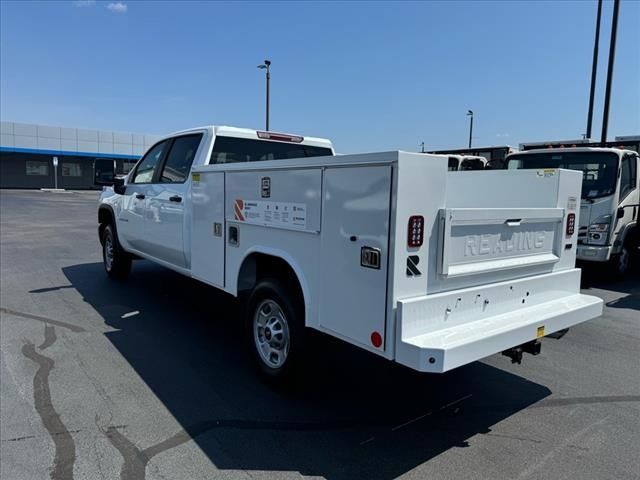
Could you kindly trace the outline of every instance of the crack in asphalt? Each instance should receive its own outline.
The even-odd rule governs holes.
[[[2,313],[14,316],[19,317],[35,320],[48,324],[68,329],[71,331],[78,333],[87,331],[83,328],[66,322],[55,320],[49,318],[31,314],[22,312],[15,311],[4,307],[0,307],[0,313]]]
[[[40,436],[36,435],[28,435],[26,436],[16,437],[0,440],[2,442],[15,442],[22,441],[30,439],[38,438]],[[50,435],[55,435],[66,434],[67,432],[52,432],[54,433],[49,432]],[[81,429],[77,429],[75,430],[69,430],[68,432],[71,433],[78,433],[82,431]]]
[[[27,341],[22,348],[23,355],[36,363],[39,367],[33,379],[33,391],[35,408],[41,419],[55,446],[54,464],[50,474],[51,480],[66,480],[73,479],[73,468],[76,457],[75,443],[71,434],[62,421],[58,413],[53,406],[49,382],[49,376],[55,364],[54,360],[37,352],[33,343]],[[45,325],[44,342],[37,348],[42,351],[54,344],[57,339],[54,326]]]
[[[16,437],[3,440],[1,441],[4,442],[13,442],[22,441],[24,440],[36,438],[36,435],[28,435],[26,436]]]
[[[111,443],[120,453],[123,458],[123,463],[120,474],[120,480],[137,480],[144,479],[146,474],[146,467],[149,461],[156,455],[170,449],[178,446],[192,439],[192,436],[183,429],[174,435],[160,442],[145,449],[141,450],[115,427],[111,426],[107,430],[103,432]]]

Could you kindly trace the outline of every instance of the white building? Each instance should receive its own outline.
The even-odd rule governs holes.
[[[59,188],[78,189],[94,189],[94,177],[111,173],[125,173],[150,146],[161,137],[157,135],[129,133],[77,128],[70,128],[1,121],[0,126],[0,188],[49,188],[55,186],[53,158],[57,156],[58,162],[57,175]]]

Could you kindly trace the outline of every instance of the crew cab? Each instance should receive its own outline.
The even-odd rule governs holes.
[[[595,265],[608,264],[611,270],[618,274],[626,273],[630,264],[630,258],[640,258],[640,227],[638,221],[638,216],[640,209],[640,181],[638,173],[640,169],[640,157],[636,151],[611,148],[573,147],[537,149],[511,154],[507,158],[507,169],[518,169],[567,168],[583,172],[577,256],[578,260],[589,262]]]
[[[284,379],[297,370],[305,353],[306,329],[315,329],[418,371],[442,373],[501,351],[519,363],[523,352],[538,354],[542,337],[602,314],[602,300],[580,293],[580,270],[574,267],[578,233],[574,228],[579,215],[581,173],[569,170],[448,172],[448,157],[396,151],[336,156],[329,140],[227,127],[204,127],[175,133],[154,144],[125,178],[119,178],[101,193],[98,208],[99,231],[106,274],[121,279],[129,274],[133,257],[142,257],[244,299],[248,342],[257,367],[269,379]]]

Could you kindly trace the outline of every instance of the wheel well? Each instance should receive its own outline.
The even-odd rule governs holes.
[[[299,299],[304,300],[303,290],[297,275],[288,262],[278,257],[261,253],[252,253],[244,259],[238,275],[238,292],[245,292],[250,290],[255,286],[259,279],[267,277],[275,277],[284,281],[292,288]]]
[[[620,235],[620,239],[617,243],[620,247],[624,246],[628,247],[633,245],[633,242],[640,240],[640,227],[636,224],[631,224],[626,226],[622,231]]]
[[[636,247],[637,248],[640,243],[640,226],[637,224],[634,225],[632,225],[626,233],[625,231],[624,244],[625,245],[632,248]]]
[[[113,214],[109,208],[104,207],[99,209],[98,213],[99,231],[99,237],[101,243],[102,241],[102,237],[105,227],[110,224],[114,224]]]

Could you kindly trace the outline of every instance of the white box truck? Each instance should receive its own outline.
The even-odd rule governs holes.
[[[528,169],[565,168],[579,171],[583,173],[577,253],[577,259],[597,265],[607,264],[612,271],[620,275],[628,271],[631,257],[640,257],[640,227],[638,221],[640,206],[640,157],[636,151],[613,148],[572,147],[558,148],[534,149],[509,155],[507,161],[507,169]]]
[[[501,351],[519,362],[523,352],[539,353],[540,338],[602,314],[602,300],[580,293],[580,270],[575,269],[581,174],[570,170],[447,172],[447,157],[397,151],[335,156],[328,140],[226,127],[204,127],[175,133],[151,147],[129,174],[102,192],[98,207],[99,230],[106,273],[120,279],[129,273],[132,258],[142,257],[245,299],[248,338],[257,367],[269,378],[287,378],[303,355],[306,328],[315,329],[422,372],[444,372]]]

